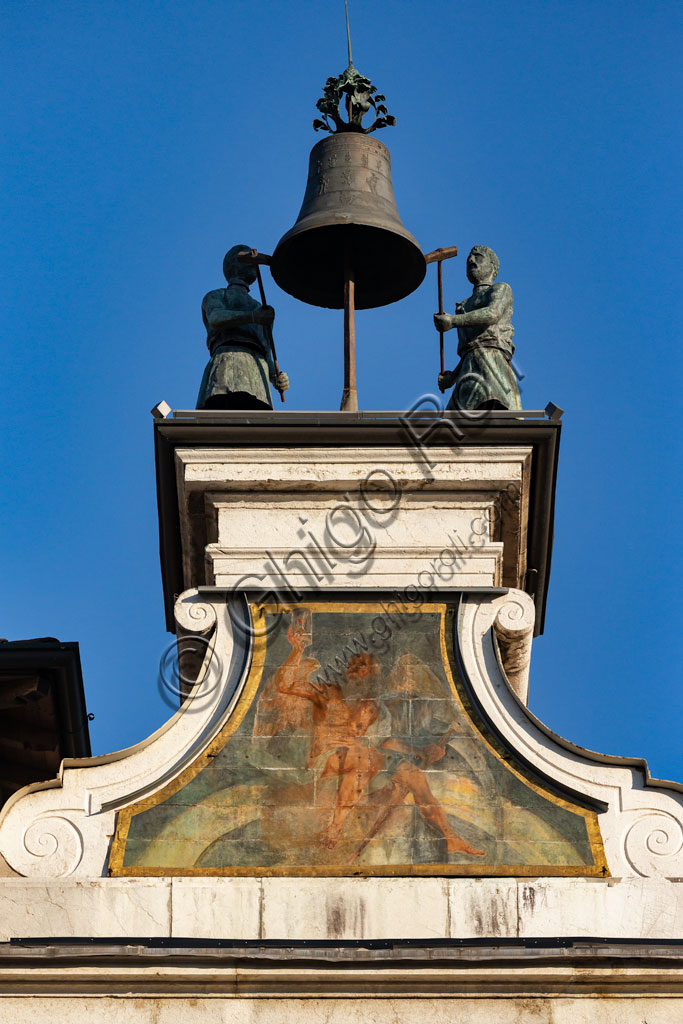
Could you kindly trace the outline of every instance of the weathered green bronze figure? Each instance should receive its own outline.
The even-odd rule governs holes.
[[[438,383],[441,391],[454,387],[447,407],[451,409],[510,409],[517,410],[522,408],[516,375],[510,364],[515,350],[512,340],[514,331],[511,321],[513,310],[513,294],[510,286],[504,282],[494,283],[499,270],[499,260],[495,253],[486,246],[474,246],[469,254],[467,261],[467,277],[474,287],[471,297],[461,303],[456,303],[456,314],[434,314],[434,323],[437,330],[445,332],[457,327],[459,363],[455,369],[439,374]]]
[[[197,409],[272,409],[272,401],[269,382],[282,392],[290,386],[286,372],[276,373],[272,351],[266,335],[265,327],[272,325],[275,313],[272,307],[260,303],[249,295],[249,287],[257,278],[256,266],[237,259],[240,253],[249,252],[251,247],[237,244],[229,250],[224,259],[223,272],[229,287],[211,291],[203,298],[202,315],[207,332],[207,346],[212,356],[204,372],[197,402]]]

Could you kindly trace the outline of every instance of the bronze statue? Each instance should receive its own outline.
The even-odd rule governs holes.
[[[224,259],[223,272],[229,287],[211,291],[203,298],[202,315],[207,332],[207,346],[212,356],[204,372],[197,402],[197,409],[273,409],[269,381],[281,392],[290,387],[287,373],[276,371],[271,347],[268,341],[265,328],[272,325],[275,313],[271,306],[263,305],[250,296],[248,287],[256,281],[257,273],[255,265],[238,260],[238,254],[251,251],[251,247],[237,244],[229,250]]]
[[[513,293],[509,285],[502,282],[494,283],[499,270],[499,260],[495,253],[486,246],[474,246],[469,254],[467,261],[467,277],[474,287],[471,297],[461,303],[456,303],[456,314],[434,314],[434,323],[437,330],[445,332],[454,327],[458,330],[458,354],[461,360],[455,369],[439,374],[438,383],[441,391],[454,386],[447,408],[452,409],[509,409],[518,410],[522,408],[516,375],[510,364],[515,350],[512,340],[514,331],[511,321],[513,310]]]

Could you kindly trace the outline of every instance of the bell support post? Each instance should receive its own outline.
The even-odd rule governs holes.
[[[340,407],[340,411],[358,411],[356,380],[355,338],[355,281],[352,257],[352,248],[350,240],[347,235],[344,248],[344,386]]]

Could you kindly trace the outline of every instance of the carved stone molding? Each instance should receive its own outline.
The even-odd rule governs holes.
[[[680,785],[651,779],[645,761],[633,758],[604,756],[574,745],[553,733],[524,706],[518,675],[514,683],[507,677],[506,657],[502,650],[499,660],[494,633],[498,638],[503,630],[514,639],[503,643],[519,643],[514,650],[514,665],[508,648],[513,675],[524,654],[523,639],[533,608],[531,598],[519,591],[510,591],[505,596],[488,597],[473,595],[463,597],[457,624],[457,640],[466,676],[485,715],[507,743],[542,775],[576,795],[584,797],[601,808],[598,819],[611,875],[677,878],[683,877],[683,789]]]
[[[194,589],[179,596],[175,612],[182,644],[189,636],[201,637],[202,668],[181,709],[150,737],[133,747],[100,757],[62,761],[59,778],[21,789],[5,806],[0,817],[0,850],[12,869],[27,877],[56,878],[67,876],[97,876],[103,874],[117,809],[147,794],[171,780],[212,740],[229,714],[243,681],[244,657],[237,651],[228,606],[219,598],[211,604]],[[175,702],[184,697],[183,680],[173,679],[163,657],[160,669]],[[154,679],[145,684],[155,686]]]
[[[402,588],[414,582],[420,573],[431,569],[436,589],[522,585],[525,579],[532,449],[523,445],[506,447],[434,447],[428,457],[415,446],[334,448],[281,448],[275,457],[272,448],[178,448],[175,454],[184,586],[254,587],[259,580],[263,590],[282,589],[284,581],[304,592],[325,585],[357,590]],[[449,562],[449,572],[433,572],[444,551]]]

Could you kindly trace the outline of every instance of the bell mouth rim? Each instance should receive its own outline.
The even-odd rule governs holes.
[[[342,309],[344,305],[344,280],[343,267],[346,236],[351,232],[356,236],[353,244],[361,256],[355,269],[355,306],[357,310],[376,308],[392,304],[405,298],[420,286],[426,275],[426,264],[423,253],[416,239],[407,230],[400,234],[374,224],[354,222],[332,224],[300,230],[295,226],[280,239],[271,259],[272,278],[282,290],[303,302],[323,308]],[[295,262],[291,255],[291,246],[297,242],[300,248]],[[298,269],[304,262],[310,270],[305,278]],[[388,255],[383,261],[377,255],[383,248]],[[392,236],[391,246],[384,245],[387,234]]]

